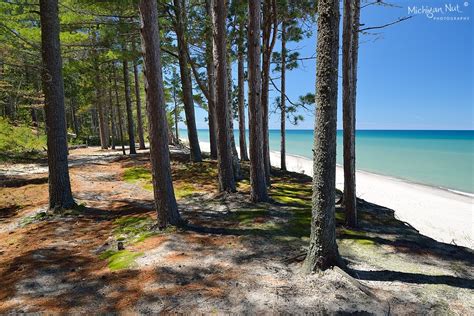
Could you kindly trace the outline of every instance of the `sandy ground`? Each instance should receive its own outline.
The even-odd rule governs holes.
[[[474,308],[474,252],[468,248],[441,243],[420,234],[410,227],[393,218],[393,212],[381,206],[359,200],[361,230],[347,230],[343,225],[343,219],[336,216],[339,249],[353,278],[341,270],[335,269],[308,276],[301,274],[300,267],[308,242],[311,186],[310,178],[300,174],[275,171],[274,184],[269,193],[276,203],[250,204],[248,182],[239,183],[239,193],[228,195],[216,195],[216,161],[210,161],[194,164],[188,162],[188,154],[173,149],[172,171],[176,192],[189,190],[190,178],[194,180],[190,195],[178,198],[180,213],[190,223],[189,227],[161,233],[139,241],[125,238],[124,249],[135,258],[130,264],[117,270],[111,268],[109,259],[101,258],[104,251],[117,250],[119,240],[127,230],[117,233],[121,225],[118,221],[136,219],[153,222],[156,217],[152,193],[140,182],[133,183],[124,181],[124,171],[137,167],[150,169],[148,155],[144,152],[136,156],[128,157],[94,148],[73,150],[70,157],[72,186],[76,202],[85,204],[76,213],[28,223],[26,219],[47,208],[47,176],[44,164],[0,166],[0,181],[0,314],[41,312],[59,314],[89,314],[93,313],[148,314],[162,313],[225,314],[369,314],[382,315],[397,314],[471,315]],[[128,226],[131,238],[135,236],[133,226]],[[344,211],[337,205],[337,215]]]
[[[398,179],[366,172],[358,171],[356,175],[357,187],[357,197],[393,209],[397,218],[408,223],[425,235],[439,241],[465,246],[474,249],[474,206],[472,197],[461,195],[445,190],[408,182]],[[291,155],[287,155],[287,170],[312,175],[312,161],[304,157]],[[336,187],[342,191],[344,183],[344,176],[342,167],[337,167],[336,178]],[[276,167],[280,166],[280,153],[272,150],[271,155],[272,165]],[[210,151],[210,143],[201,142],[202,150]]]

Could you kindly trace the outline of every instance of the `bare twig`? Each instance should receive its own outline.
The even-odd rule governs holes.
[[[378,26],[368,27],[360,29],[359,28],[359,32],[364,32],[368,30],[379,29],[381,29],[407,20],[413,17],[414,16],[405,16],[407,17],[402,17],[392,22],[382,25]]]
[[[376,1],[366,3],[365,5],[361,6],[361,10],[362,9],[371,5],[377,5],[389,7],[401,8],[400,6],[393,4],[385,2],[380,0],[376,0]]]

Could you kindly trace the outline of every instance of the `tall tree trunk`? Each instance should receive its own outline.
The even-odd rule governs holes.
[[[244,57],[243,36],[241,33],[240,35],[238,51],[238,103],[239,125],[239,135],[240,157],[241,161],[247,161],[249,160],[247,152],[246,134],[245,113],[245,107],[244,86],[245,82],[244,65]],[[243,32],[244,25],[241,23],[239,32]]]
[[[114,86],[116,103],[118,122],[118,126],[120,139],[123,155],[127,154],[126,153],[125,150],[124,141],[123,124],[123,120],[121,108],[119,100],[117,77],[115,64],[113,64],[113,70]]]
[[[266,178],[263,153],[263,139],[262,118],[261,91],[262,87],[261,82],[260,53],[261,55],[260,36],[260,1],[248,1],[248,8],[249,17],[248,30],[248,64],[249,112],[249,134],[250,156],[250,172],[251,200],[255,202],[268,201],[268,196],[266,182]]]
[[[181,219],[179,214],[174,192],[171,174],[170,161],[168,143],[168,125],[166,115],[162,71],[160,45],[160,38],[158,24],[157,1],[141,0],[139,5],[141,20],[141,28],[142,48],[144,56],[146,95],[147,109],[149,117],[150,151],[150,158],[152,166],[153,183],[155,202],[158,215],[158,224],[160,228],[166,227],[168,224],[177,225],[181,223]]]
[[[131,100],[130,91],[129,73],[128,66],[128,61],[124,59],[122,63],[123,63],[123,73],[124,79],[125,95],[126,107],[128,128],[129,144],[130,148],[129,153],[132,154],[136,154],[135,141],[133,116]]]
[[[228,130],[231,143],[232,157],[233,165],[234,177],[236,181],[241,179],[242,177],[239,158],[238,153],[236,147],[234,132],[234,128],[233,119],[234,117],[232,99],[233,92],[233,87],[231,59],[231,56],[228,52],[227,57],[227,67],[228,89],[227,93],[228,97],[228,105],[227,107],[229,119],[228,122]]]
[[[344,201],[346,217],[346,224],[351,227],[357,227],[356,175],[355,164],[355,117],[356,95],[357,70],[358,48],[358,39],[360,8],[360,0],[350,1],[344,0],[343,38],[343,134],[344,175]]]
[[[98,114],[99,122],[99,134],[101,146],[102,149],[108,149],[108,135],[106,125],[107,127],[107,119],[105,113],[103,101],[103,91],[101,85],[97,84],[96,87],[96,105]],[[100,70],[97,59],[95,62],[95,79],[98,84],[101,82],[100,74]]]
[[[175,29],[177,37],[180,74],[182,83],[183,98],[186,120],[191,157],[192,162],[202,162],[202,157],[198,137],[195,118],[194,104],[191,77],[189,66],[187,42],[185,37],[186,27],[186,15],[183,0],[174,0],[174,7],[176,18]]]
[[[276,13],[276,7],[275,0],[264,0],[263,11],[263,15],[262,52],[262,89],[261,94],[262,110],[263,150],[264,162],[266,181],[266,183],[269,187],[270,183],[271,165],[270,159],[269,138],[269,130],[268,126],[269,118],[269,90],[270,68],[271,56],[275,42],[277,30]]]
[[[104,107],[103,93],[103,89],[102,85],[98,84],[95,86],[96,98],[96,106],[98,117],[98,127],[100,143],[102,149],[108,149],[109,141],[108,128],[107,118]],[[94,47],[92,51],[95,77],[96,84],[101,82],[101,71],[99,63],[99,59],[97,49]],[[98,33],[98,25],[97,27],[97,31],[93,31],[93,44],[98,45],[97,37]]]
[[[170,125],[168,123],[168,144],[171,145],[175,145],[179,144],[178,140],[175,136],[175,135],[172,130]]]
[[[227,9],[225,1],[216,0],[212,0],[213,47],[214,62],[216,66],[216,108],[217,130],[217,147],[218,159],[219,181],[219,187],[220,191],[235,192],[236,188],[232,160],[231,142],[228,131],[229,121],[228,100],[227,58],[226,29],[226,23]]]
[[[179,143],[179,122],[178,107],[176,91],[176,89],[173,85],[173,94],[174,108],[174,112],[175,130],[175,136],[178,143]]]
[[[304,263],[304,270],[308,273],[320,270],[324,270],[332,266],[342,264],[336,241],[335,218],[335,181],[336,159],[336,130],[337,108],[338,72],[339,26],[339,0],[320,0],[318,4],[317,70],[316,75],[316,117],[314,139],[312,217],[310,242],[307,256]]]
[[[92,134],[94,134],[95,137],[96,132],[95,115],[95,110],[94,108],[90,108],[90,121],[91,119],[90,123]]]
[[[137,127],[139,142],[139,149],[145,149],[145,143],[143,125],[141,105],[140,89],[139,76],[137,61],[135,58],[133,61],[134,80],[135,86],[135,91],[137,118]],[[135,42],[136,41],[132,40],[132,48],[134,52],[135,50]]]
[[[59,36],[60,30],[58,14],[58,0],[40,0],[41,40],[41,49],[43,65],[42,69],[43,87],[43,91],[45,99],[45,104],[47,135],[48,166],[49,170],[49,208],[56,210],[73,207],[75,203],[72,195],[68,168],[67,145],[67,136],[65,119],[64,90]]]
[[[36,128],[38,128],[39,124],[38,126],[38,120],[36,112],[36,110],[33,106],[31,109],[31,113],[32,125]]]
[[[280,128],[281,132],[280,166],[281,170],[287,170],[286,165],[286,60],[287,56],[286,45],[286,26],[284,20],[281,27],[281,89],[280,103],[281,117],[281,124]]]
[[[111,127],[111,148],[115,150],[116,148],[116,137],[117,133],[115,123],[115,119],[114,108],[112,92],[112,83],[110,79],[110,83],[108,91],[109,99],[109,108]]]
[[[80,132],[79,127],[79,125],[77,115],[76,113],[77,101],[76,97],[73,96],[71,99],[71,110],[72,120],[74,132],[76,135],[76,137],[78,137]]]
[[[209,136],[210,142],[210,158],[215,160],[217,157],[216,123],[215,96],[215,66],[213,60],[213,40],[212,29],[210,26],[207,31],[206,44],[206,65],[209,96],[208,101]],[[211,0],[206,0],[206,9],[207,15],[209,19],[209,26],[212,22],[211,14],[212,16]]]
[[[13,95],[9,95],[8,100],[6,103],[5,108],[5,113],[8,118],[12,121],[14,121],[16,118],[16,112],[15,99]]]

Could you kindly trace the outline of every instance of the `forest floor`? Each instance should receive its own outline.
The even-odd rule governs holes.
[[[361,226],[357,231],[345,228],[343,210],[338,204],[336,215],[339,251],[348,264],[345,272],[338,268],[307,276],[300,272],[310,230],[311,208],[311,179],[305,175],[274,170],[270,194],[274,202],[255,204],[249,202],[249,185],[247,180],[240,181],[236,194],[217,195],[217,175],[216,162],[208,160],[193,165],[182,150],[172,149],[172,168],[175,190],[182,216],[189,224],[187,228],[169,229],[160,232],[152,229],[156,216],[154,209],[149,160],[146,151],[130,157],[93,148],[70,150],[70,170],[73,192],[79,206],[60,215],[46,213],[48,190],[46,161],[38,160],[30,163],[0,165],[0,313],[45,311],[56,313],[154,312],[255,313],[302,313],[306,312],[395,314],[416,313],[473,315],[474,311],[474,253],[471,249],[438,242],[422,235],[409,225],[396,219],[392,210],[359,199]],[[244,178],[248,178],[248,166],[244,166]]]

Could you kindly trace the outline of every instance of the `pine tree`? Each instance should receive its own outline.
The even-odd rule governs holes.
[[[255,202],[267,201],[268,199],[264,161],[263,140],[263,121],[261,94],[262,85],[261,82],[260,52],[261,48],[260,39],[260,1],[249,1],[248,6],[249,21],[248,26],[248,67],[249,71],[248,75],[249,101],[249,118],[250,172],[251,200]]]
[[[319,270],[324,270],[335,265],[340,265],[341,261],[336,241],[335,218],[335,182],[336,160],[336,130],[337,108],[338,74],[339,26],[339,0],[320,0],[318,7],[317,63],[316,78],[316,105],[317,109],[314,136],[313,183],[311,234],[308,252],[304,264],[304,269],[307,273]]]
[[[174,26],[177,38],[178,50],[178,55],[181,81],[182,81],[183,98],[188,136],[191,157],[192,162],[202,162],[202,157],[199,142],[195,119],[194,105],[192,85],[191,76],[189,66],[190,66],[186,36],[186,21],[185,2],[182,0],[173,0],[174,5],[175,17]]]
[[[45,106],[47,137],[48,165],[49,171],[49,208],[56,210],[73,207],[75,203],[72,195],[68,167],[68,156],[66,125],[64,98],[64,88],[59,34],[60,30],[58,14],[58,0],[40,0],[40,7],[41,31],[41,51],[43,64],[42,77]]]
[[[233,167],[230,135],[228,130],[230,117],[227,107],[229,106],[228,98],[227,59],[226,26],[227,7],[225,1],[216,0],[211,1],[212,10],[213,32],[213,49],[214,63],[216,66],[216,102],[217,140],[218,167],[219,173],[219,187],[220,191],[231,192],[235,192],[236,188]]]
[[[344,202],[346,217],[346,224],[351,227],[357,227],[357,209],[356,186],[355,153],[355,119],[357,72],[358,46],[359,30],[360,0],[349,1],[345,0],[344,3],[343,40],[343,63],[342,67],[343,77],[343,131],[344,187]]]
[[[158,224],[160,228],[166,227],[168,224],[177,225],[181,223],[181,219],[178,210],[173,188],[170,163],[168,143],[168,125],[166,117],[164,91],[163,84],[161,59],[160,38],[157,5],[156,1],[141,0],[139,5],[141,20],[141,34],[144,57],[146,98],[150,136],[150,158],[152,166],[153,186],[155,200],[158,216]]]

